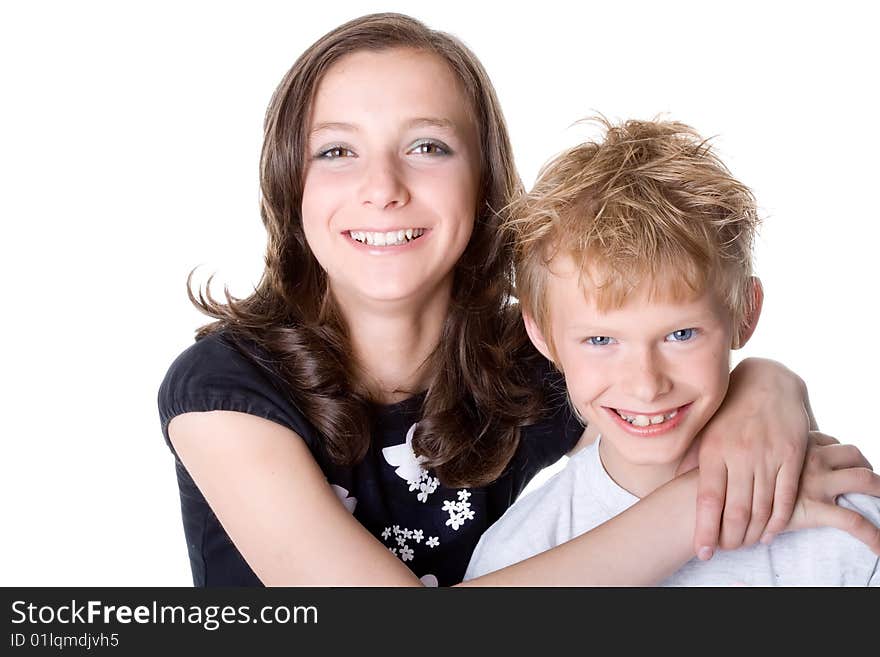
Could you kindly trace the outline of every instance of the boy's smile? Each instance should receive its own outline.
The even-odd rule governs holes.
[[[552,357],[565,376],[569,397],[584,421],[597,427],[602,436],[600,451],[604,467],[619,485],[642,497],[670,479],[691,442],[722,403],[729,382],[729,357],[732,334],[728,313],[712,291],[684,301],[650,298],[644,285],[633,291],[620,308],[600,312],[589,289],[590,279],[582,280],[572,262],[560,257],[553,261],[547,285],[551,349],[529,317],[526,324],[537,347]]]

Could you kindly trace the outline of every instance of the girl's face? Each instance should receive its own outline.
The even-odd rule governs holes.
[[[449,290],[454,266],[466,248],[473,229],[480,176],[479,139],[468,101],[448,63],[436,55],[406,48],[378,52],[358,51],[334,63],[318,86],[312,109],[302,207],[304,230],[310,248],[327,275],[336,299],[343,304],[401,301],[425,302]]]

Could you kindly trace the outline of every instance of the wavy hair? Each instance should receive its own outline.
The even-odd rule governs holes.
[[[443,59],[460,80],[480,133],[481,177],[475,223],[470,241],[455,268],[450,308],[438,344],[426,363],[426,371],[432,372],[412,446],[446,486],[482,486],[501,475],[519,443],[519,427],[536,420],[543,401],[531,380],[537,363],[525,336],[517,307],[512,305],[512,243],[500,229],[502,209],[522,193],[504,120],[491,82],[477,58],[457,39],[401,14],[384,13],[365,16],[341,25],[318,40],[300,56],[276,89],[266,112],[260,169],[261,214],[268,238],[264,272],[252,296],[238,299],[225,292],[225,304],[212,299],[208,287],[193,293],[191,272],[187,290],[194,305],[216,320],[198,330],[197,338],[221,330],[241,343],[252,342],[271,355],[271,369],[282,378],[301,411],[323,436],[325,453],[334,464],[353,465],[363,458],[369,447],[372,422],[371,395],[351,358],[349,333],[329,289],[327,277],[306,243],[301,216],[307,135],[311,104],[322,77],[337,60],[354,52],[410,48],[432,53]]]

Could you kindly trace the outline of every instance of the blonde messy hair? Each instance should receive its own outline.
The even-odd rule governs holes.
[[[751,251],[759,220],[752,192],[735,178],[693,128],[679,122],[631,120],[615,126],[602,117],[591,119],[606,129],[603,141],[583,143],[562,153],[544,166],[532,191],[513,204],[506,226],[516,237],[516,288],[521,305],[549,340],[547,281],[551,263],[558,255],[569,256],[579,269],[586,294],[590,294],[601,312],[621,307],[631,292],[645,283],[650,298],[669,301],[685,301],[714,287],[730,314],[735,327],[741,326],[753,304]]]

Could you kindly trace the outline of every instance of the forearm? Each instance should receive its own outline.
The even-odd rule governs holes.
[[[693,471],[670,482],[614,518],[596,528],[561,545],[521,562],[462,584],[468,586],[649,586],[659,583],[693,557],[693,533],[696,507],[697,471]]]

